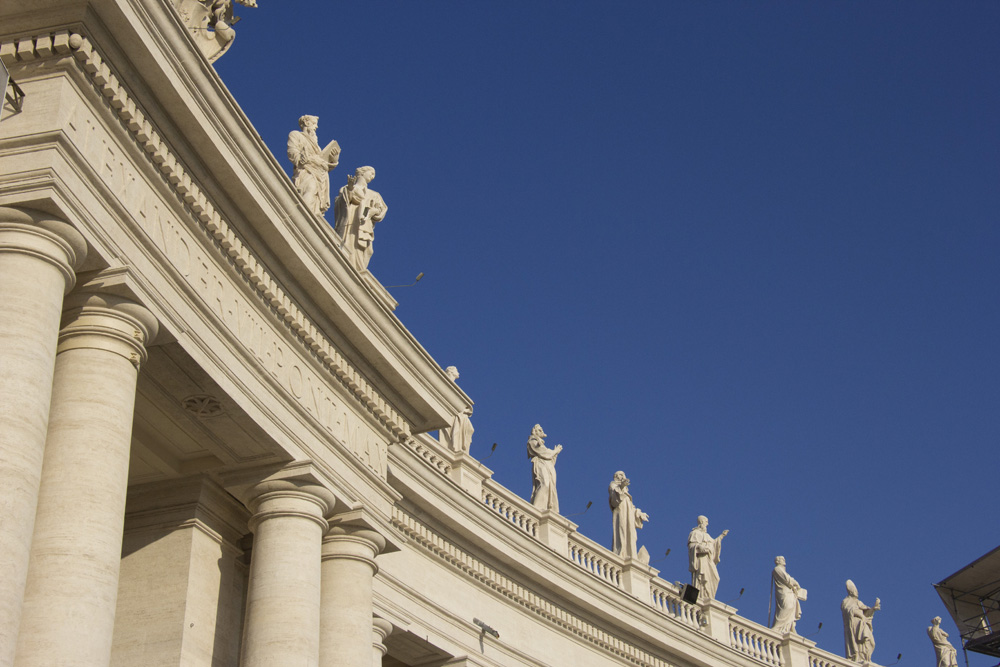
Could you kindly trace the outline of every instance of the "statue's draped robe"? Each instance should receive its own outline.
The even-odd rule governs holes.
[[[863,603],[856,597],[850,595],[842,601],[842,611],[844,624],[845,642],[845,657],[851,660],[861,662],[870,661],[875,645],[873,633],[872,618],[874,610]]]
[[[699,589],[701,595],[706,599],[715,599],[720,579],[717,566],[721,559],[721,544],[722,536],[713,539],[707,532],[699,526],[693,529],[689,535],[688,543],[689,557],[689,570],[692,574],[692,585]]]
[[[628,490],[615,481],[609,487],[609,504],[613,514],[613,551],[625,558],[634,558],[638,556],[637,545],[637,530],[642,527],[643,520],[639,510],[635,507],[631,496]]]
[[[794,630],[796,621],[801,617],[801,606],[795,589],[799,583],[788,574],[784,566],[778,565],[773,570],[772,579],[775,590],[775,618],[773,629],[783,634]]]
[[[362,181],[353,184],[350,183],[340,189],[335,204],[335,231],[343,238],[343,245],[347,250],[353,266],[359,271],[366,271],[373,252],[374,224],[383,220],[388,208],[379,193],[371,189]]]
[[[948,634],[938,626],[931,625],[928,629],[928,634],[935,649],[937,660],[936,667],[957,667],[957,650],[952,646],[948,640]]]
[[[464,412],[455,415],[450,428],[440,429],[440,440],[443,445],[456,452],[468,452],[471,444],[474,428],[468,415]]]
[[[556,484],[556,475],[555,464],[558,454],[552,449],[547,448],[541,440],[532,437],[528,439],[527,448],[528,456],[532,461],[532,468],[533,486],[531,500],[532,505],[542,510],[549,510],[558,513],[559,507]]]
[[[300,131],[292,131],[289,135],[287,153],[293,164],[293,181],[297,190],[303,197],[312,212],[321,215],[330,207],[330,189],[328,172],[337,165],[335,156],[331,155],[329,162],[323,155],[323,152],[316,139]]]

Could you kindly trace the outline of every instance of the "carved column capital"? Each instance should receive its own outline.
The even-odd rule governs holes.
[[[297,517],[307,519],[316,523],[325,531],[328,527],[326,516],[334,506],[335,498],[328,490],[319,485],[302,483],[298,480],[284,479],[263,481],[250,491],[248,505],[253,514],[249,522],[249,527],[254,533],[262,522],[277,517]]]
[[[378,567],[374,558],[386,548],[386,539],[377,531],[367,527],[350,525],[332,525],[323,539],[322,557],[324,561],[334,559],[351,559],[363,562],[371,567],[373,574],[378,573]]]
[[[146,345],[158,332],[158,323],[155,317],[143,307],[125,298],[103,293],[83,292],[66,297],[63,319],[63,326],[59,335],[58,353],[74,349],[98,349],[116,354],[128,360],[137,368],[147,359]]]
[[[74,286],[76,279],[75,272],[82,264],[87,254],[87,243],[83,236],[69,224],[43,212],[26,208],[0,206],[0,253],[19,253],[40,259],[58,268],[66,282],[66,293]]]
[[[374,665],[379,666],[382,664],[382,658],[387,654],[388,649],[384,642],[387,637],[391,634],[394,628],[392,623],[377,616],[373,618],[373,635]]]

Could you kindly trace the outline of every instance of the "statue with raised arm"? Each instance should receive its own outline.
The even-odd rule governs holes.
[[[805,589],[801,588],[797,581],[787,573],[785,568],[786,564],[784,557],[778,555],[775,559],[775,566],[772,573],[772,581],[775,604],[775,615],[772,628],[782,634],[795,632],[797,622],[801,617],[801,611],[800,600],[805,599]]]
[[[645,522],[649,520],[649,516],[634,506],[633,500],[628,488],[630,482],[622,471],[617,471],[609,487],[609,504],[613,517],[613,552],[627,559],[637,558],[639,554],[637,547],[637,530],[642,528]]]
[[[852,580],[846,580],[847,595],[842,602],[842,612],[844,625],[845,643],[845,657],[853,661],[864,663],[870,662],[875,645],[873,633],[873,614],[880,609],[880,600],[876,597],[874,606],[870,607],[866,605],[859,600],[857,588]]]
[[[688,541],[689,563],[689,570],[692,576],[692,585],[699,590],[699,597],[701,601],[715,599],[720,579],[717,566],[721,559],[721,547],[722,541],[729,531],[725,529],[717,538],[713,538],[707,533],[708,519],[703,515],[697,517],[698,525],[690,531]]]
[[[547,510],[558,513],[559,507],[556,484],[556,474],[555,465],[558,455],[563,449],[562,445],[557,445],[551,449],[545,446],[544,439],[546,435],[540,425],[535,424],[527,442],[527,451],[528,457],[532,462],[532,470],[533,486],[530,502],[537,508],[541,510]]]
[[[341,149],[336,141],[331,141],[325,148],[320,148],[317,138],[318,116],[304,115],[299,120],[300,131],[292,131],[289,135],[287,149],[288,157],[293,164],[293,183],[310,211],[321,216],[330,208],[330,189],[328,172],[338,166]]]
[[[939,616],[932,619],[932,625],[927,628],[928,635],[932,643],[935,650],[937,660],[936,667],[958,667],[957,656],[957,651],[948,640],[948,633],[943,630],[940,626],[942,620]]]
[[[346,250],[353,266],[359,271],[366,271],[373,252],[374,230],[375,223],[382,221],[387,213],[387,206],[379,193],[367,187],[376,175],[373,167],[365,166],[356,169],[354,176],[348,176],[348,184],[341,188],[335,202],[335,230],[342,238],[341,247]]]

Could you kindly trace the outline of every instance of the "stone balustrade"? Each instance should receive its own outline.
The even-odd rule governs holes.
[[[780,666],[785,665],[782,655],[782,636],[770,629],[738,616],[732,615],[729,620],[729,635],[732,648],[744,653],[761,662],[768,665]]]
[[[696,628],[700,628],[702,624],[702,618],[700,610],[697,606],[683,601],[676,589],[675,585],[658,578],[650,583],[650,597],[652,606],[659,611],[676,619],[686,625]]]
[[[568,556],[571,561],[617,588],[622,588],[622,575],[624,562],[610,551],[577,532],[569,536]]]
[[[538,527],[540,519],[538,510],[528,503],[501,486],[490,481],[483,483],[482,501],[485,505],[522,531],[532,537],[538,537]]]
[[[809,651],[808,658],[808,667],[856,667],[856,663],[853,662],[844,657],[838,656],[814,647]]]

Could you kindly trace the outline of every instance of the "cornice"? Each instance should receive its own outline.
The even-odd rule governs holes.
[[[653,667],[676,667],[676,663],[672,663],[650,653],[634,644],[608,632],[513,580],[487,563],[454,544],[398,506],[393,509],[393,524],[413,542],[470,578],[568,632],[631,664]]]
[[[410,425],[399,413],[338,350],[281,286],[220,213],[152,124],[89,40],[77,32],[61,31],[17,39],[0,44],[0,58],[7,64],[71,55],[126,128],[130,137],[143,151],[149,161],[164,176],[174,193],[184,204],[198,230],[209,237],[224,266],[229,266],[251,285],[264,310],[287,327],[307,352],[315,356],[357,403],[400,441],[405,441],[411,434]]]

